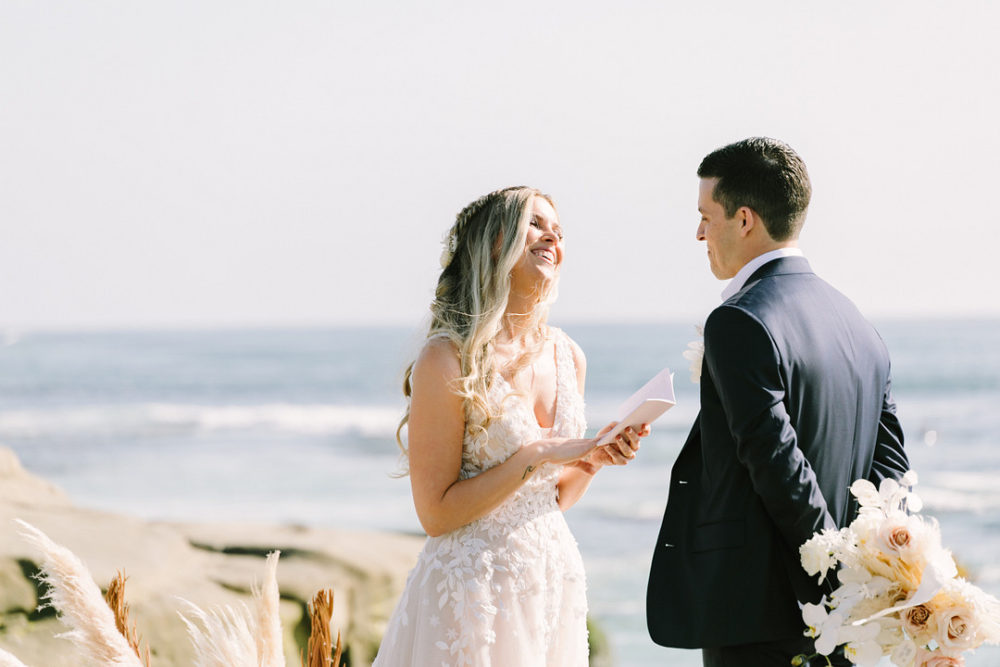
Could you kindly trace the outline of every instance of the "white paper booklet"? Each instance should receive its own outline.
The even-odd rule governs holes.
[[[665,368],[625,401],[619,408],[616,417],[617,425],[608,433],[604,435],[597,446],[610,444],[617,435],[629,426],[636,428],[645,423],[651,423],[676,404],[673,386],[673,375],[668,368]]]

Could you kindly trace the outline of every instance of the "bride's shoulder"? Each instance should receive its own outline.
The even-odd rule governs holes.
[[[461,376],[461,365],[459,349],[455,342],[445,335],[436,335],[428,338],[418,354],[413,367],[413,378],[442,378],[446,380],[450,380]]]
[[[582,349],[577,342],[562,330],[558,328],[549,326],[549,336],[557,339],[562,338],[569,348],[578,374],[581,378],[585,375],[586,369],[586,357]]]

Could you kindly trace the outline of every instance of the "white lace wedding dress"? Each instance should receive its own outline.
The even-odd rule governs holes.
[[[546,463],[511,497],[489,514],[449,533],[428,539],[392,616],[373,667],[425,666],[538,667],[585,667],[588,663],[586,581],[580,554],[557,503],[556,485],[562,467]],[[505,400],[505,414],[488,427],[488,438],[465,433],[461,478],[470,478],[506,460],[523,444],[544,436],[531,407],[516,395]],[[555,330],[557,386],[556,414],[551,436],[582,438],[585,428],[583,401],[577,389],[576,371],[569,343],[562,331]],[[508,383],[498,376],[490,391],[490,400],[500,403],[512,391]]]

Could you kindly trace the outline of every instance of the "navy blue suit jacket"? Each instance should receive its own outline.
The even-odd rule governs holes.
[[[857,479],[899,478],[909,467],[890,389],[890,362],[884,343],[852,302],[815,275],[803,257],[786,257],[766,263],[749,278],[744,288],[711,313],[705,325],[705,349],[700,386],[702,409],[671,471],[668,500],[653,558],[647,594],[647,621],[651,638],[660,645],[690,648],[728,646],[801,637],[804,627],[797,601],[818,601],[824,590],[799,565],[798,547],[820,529],[847,526],[858,511],[848,487]]]

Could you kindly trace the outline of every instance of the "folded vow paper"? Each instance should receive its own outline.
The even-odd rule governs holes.
[[[617,435],[630,426],[636,429],[644,423],[651,423],[676,404],[673,386],[673,375],[668,368],[665,368],[625,401],[619,408],[616,417],[617,425],[599,441],[598,446],[605,445],[611,443]]]

